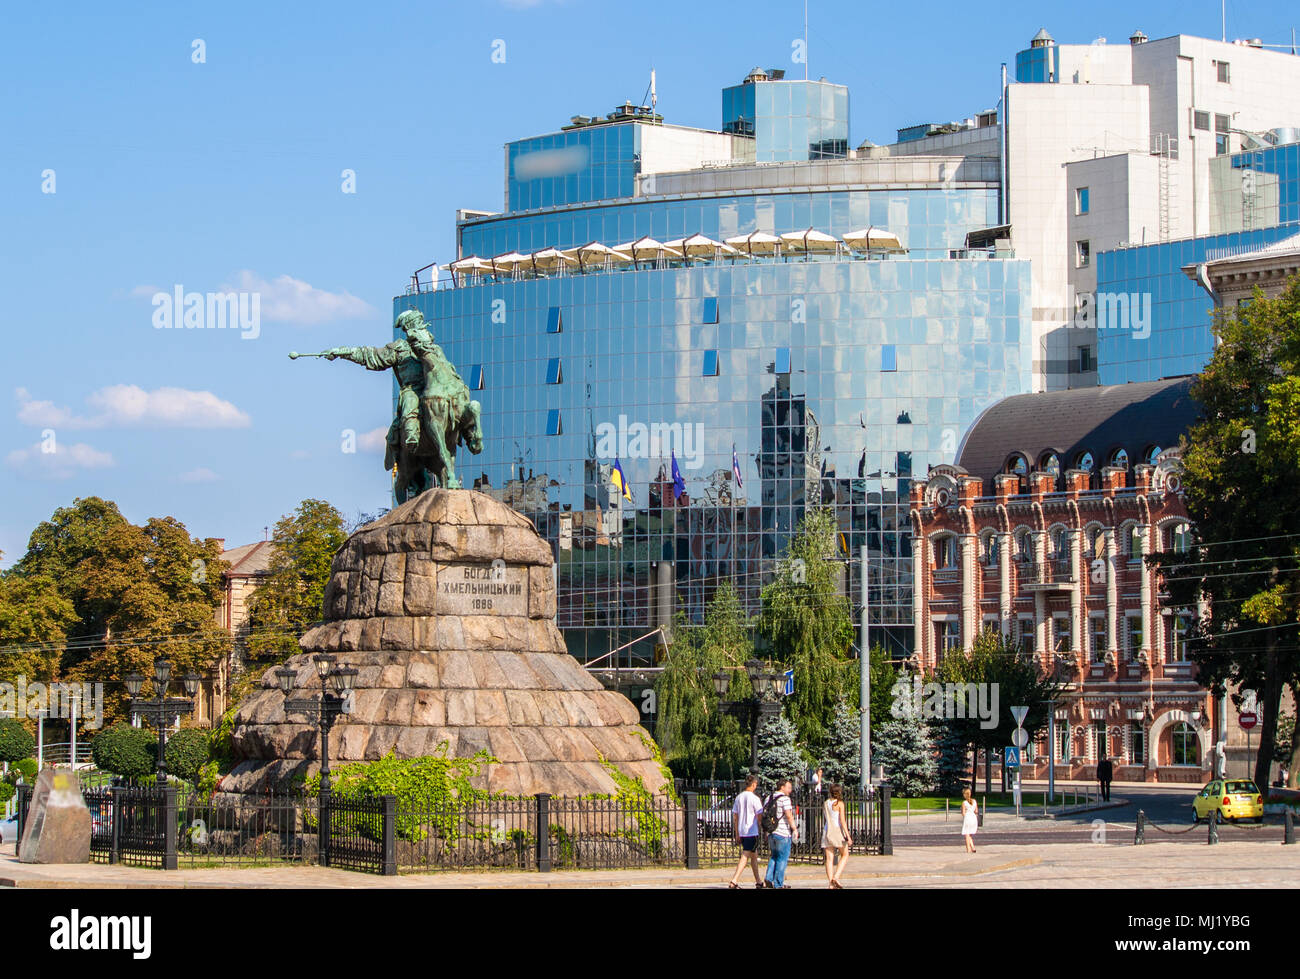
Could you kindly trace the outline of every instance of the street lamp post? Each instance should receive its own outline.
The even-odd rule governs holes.
[[[330,802],[329,733],[339,716],[347,712],[347,702],[355,681],[358,671],[346,665],[336,667],[336,656],[322,653],[312,657],[321,685],[320,697],[291,698],[298,672],[287,666],[276,669],[277,680],[285,698],[284,707],[286,714],[299,714],[315,720],[318,732],[318,748],[321,765],[321,780],[318,817],[320,836],[320,857],[322,865],[329,866]]]
[[[714,688],[719,698],[719,709],[722,713],[736,716],[749,725],[751,738],[751,753],[750,772],[756,774],[758,767],[757,753],[758,743],[758,732],[762,719],[779,715],[782,708],[781,698],[784,694],[784,676],[766,669],[761,661],[754,659],[745,663],[745,670],[750,680],[753,696],[744,700],[732,701],[724,700],[730,686],[732,671],[723,669],[713,675]]]
[[[172,669],[169,661],[161,657],[155,659],[153,680],[155,697],[146,699],[138,697],[146,677],[135,671],[123,678],[131,698],[129,706],[131,713],[138,715],[154,725],[159,737],[156,764],[156,773],[159,784],[165,784],[167,775],[165,757],[167,725],[171,718],[192,713],[194,709],[193,699],[198,693],[201,677],[192,671],[180,678],[185,694],[183,698],[167,697],[167,689],[171,680]]]

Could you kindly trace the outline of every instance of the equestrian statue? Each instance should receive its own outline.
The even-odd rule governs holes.
[[[384,467],[395,472],[395,497],[399,504],[434,486],[453,489],[462,487],[455,473],[455,450],[463,444],[474,454],[482,452],[482,433],[479,402],[471,399],[469,389],[433,337],[420,311],[409,310],[399,315],[395,325],[405,336],[382,347],[361,346],[339,347],[313,354],[289,353],[290,358],[319,357],[330,361],[343,358],[373,371],[393,370],[399,386],[396,414],[388,433]]]

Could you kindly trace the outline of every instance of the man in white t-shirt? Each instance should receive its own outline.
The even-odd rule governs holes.
[[[763,805],[755,790],[758,781],[756,776],[750,775],[746,780],[744,790],[737,796],[732,809],[733,837],[741,846],[741,853],[736,870],[729,884],[729,889],[737,889],[747,863],[751,868],[756,888],[762,888],[756,850],[760,832],[759,820]]]

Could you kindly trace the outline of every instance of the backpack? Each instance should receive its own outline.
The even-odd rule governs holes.
[[[776,792],[768,799],[763,808],[760,820],[760,828],[765,835],[772,834],[777,828],[779,824],[778,812],[779,808],[779,799],[783,797],[782,793]]]

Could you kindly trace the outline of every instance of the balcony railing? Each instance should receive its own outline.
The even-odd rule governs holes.
[[[1067,558],[1052,558],[1041,562],[1033,562],[1024,567],[1025,572],[1024,583],[1029,584],[1072,584],[1075,580],[1075,572],[1071,561]]]

